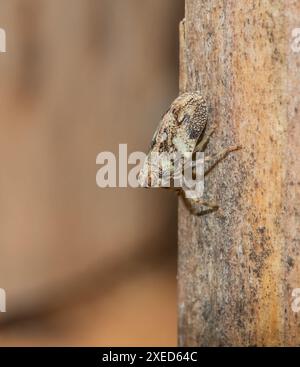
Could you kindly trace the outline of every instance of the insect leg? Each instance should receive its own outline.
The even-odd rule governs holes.
[[[210,138],[214,132],[216,128],[214,125],[213,127],[209,129],[207,133],[205,134],[203,138],[197,145],[194,150],[194,152],[200,152],[204,151],[205,148],[208,143]]]
[[[188,210],[193,214],[198,216],[202,215],[218,210],[219,206],[215,202],[207,201],[209,200],[200,199],[194,200],[196,199],[190,199],[185,196],[184,192],[182,192],[182,195],[184,203]],[[207,210],[199,210],[199,204],[208,208]]]
[[[237,146],[231,146],[222,150],[222,151],[213,156],[206,156],[204,159],[205,162],[208,162],[213,160],[214,162],[207,170],[206,168],[204,175],[206,175],[211,172],[214,167],[221,161],[227,157],[227,155],[234,151],[236,151],[242,149],[242,148],[243,147],[235,145]],[[197,174],[196,173],[195,168],[196,170],[196,161],[192,161],[191,163],[192,165],[193,175]]]
[[[206,169],[204,174],[205,176],[209,174],[216,166],[218,163],[224,159],[232,152],[242,149],[242,147],[237,145],[235,146],[231,146],[224,149],[215,155],[213,156],[209,156],[205,157],[205,162],[213,161],[213,164],[207,169]]]

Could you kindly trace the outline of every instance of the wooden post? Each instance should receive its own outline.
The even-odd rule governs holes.
[[[198,217],[189,213],[180,200],[179,207],[179,258],[178,262],[179,320],[179,346],[300,346],[300,303],[296,293],[300,286],[300,44],[296,38],[300,22],[300,2],[296,0],[254,1],[186,0],[186,14],[185,23],[181,25],[181,91],[201,90],[211,107],[210,124],[216,121],[218,128],[210,143],[206,153],[210,154],[232,144],[242,144],[243,150],[232,154],[218,165],[205,181],[206,196],[218,202],[221,208],[217,212]]]

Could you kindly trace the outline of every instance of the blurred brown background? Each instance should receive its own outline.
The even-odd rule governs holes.
[[[128,151],[146,151],[153,133],[161,116],[178,92],[178,23],[184,16],[184,0],[0,0],[0,27],[7,31],[7,54],[0,54],[0,105],[1,121],[0,148],[0,288],[5,288],[7,295],[7,313],[0,313],[0,345],[176,345],[176,197],[166,191],[123,188],[101,189],[96,186],[95,178],[98,167],[95,162],[97,154],[102,151],[118,152],[119,143],[128,143]]]

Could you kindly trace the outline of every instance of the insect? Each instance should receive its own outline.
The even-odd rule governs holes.
[[[162,118],[151,142],[150,149],[139,175],[139,182],[142,187],[165,187],[165,181],[169,183],[168,187],[174,190],[180,195],[182,195],[186,205],[195,214],[202,214],[197,211],[200,205],[207,207],[212,211],[218,209],[218,205],[213,202],[205,200],[201,197],[191,197],[186,194],[191,190],[182,180],[180,188],[174,184],[176,180],[183,172],[183,167],[190,167],[192,171],[192,176],[195,177],[197,160],[195,159],[196,153],[203,152],[208,143],[210,138],[215,130],[215,125],[206,132],[206,128],[208,119],[208,108],[205,100],[197,90],[196,92],[185,93],[176,98]],[[241,148],[240,146],[231,146],[212,157],[205,157],[205,162],[214,161],[210,168],[203,171],[205,177],[216,165],[230,153]],[[181,157],[186,157],[185,161],[182,165]]]

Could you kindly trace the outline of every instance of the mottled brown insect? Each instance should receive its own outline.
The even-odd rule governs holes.
[[[164,176],[170,176],[171,180],[170,188],[174,189],[178,194],[182,194],[188,207],[194,212],[194,204],[203,205],[208,207],[213,210],[219,208],[217,204],[199,198],[191,200],[186,197],[187,188],[183,186],[179,188],[171,184],[178,173],[182,173],[182,167],[180,167],[181,172],[178,172],[178,165],[176,165],[176,159],[165,158],[164,154],[168,155],[173,154],[179,155],[189,154],[191,158],[189,163],[195,169],[195,153],[203,151],[208,143],[210,138],[216,128],[214,126],[205,133],[208,119],[208,108],[205,100],[198,91],[195,92],[185,93],[176,98],[162,118],[151,142],[150,149],[139,175],[139,181],[142,187],[164,187],[161,183]],[[205,163],[212,160],[215,162],[205,171],[204,175],[211,171],[213,167],[229,153],[240,148],[239,146],[233,146],[223,150],[214,157],[205,157]],[[153,173],[153,167],[159,167],[154,175]],[[152,158],[157,156],[161,158]]]

